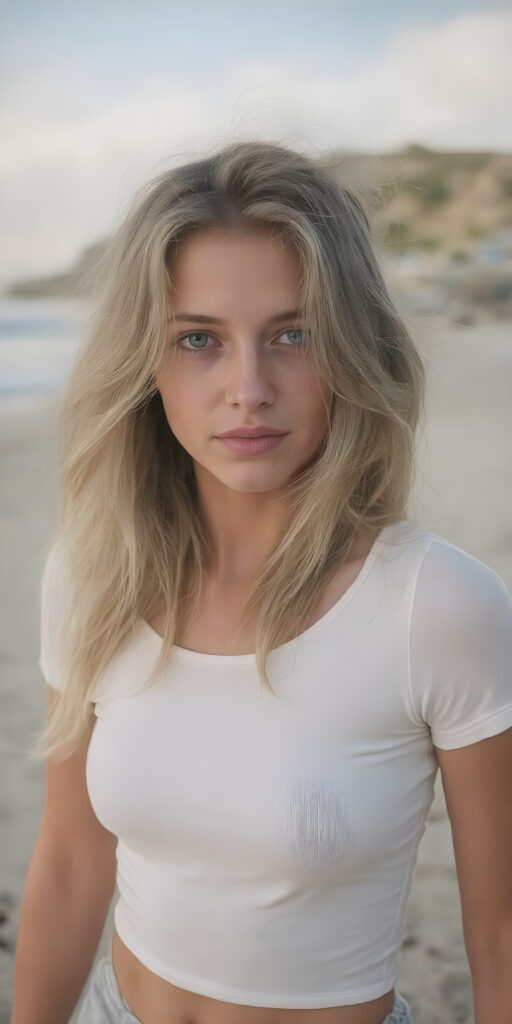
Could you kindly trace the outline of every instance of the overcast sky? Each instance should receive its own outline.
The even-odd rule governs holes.
[[[201,0],[136,0],[92,0],[79,4],[71,0],[4,0],[0,20],[2,73],[0,125],[2,143],[0,160],[1,226],[0,286],[15,278],[56,272],[74,260],[83,247],[102,237],[119,221],[139,183],[161,170],[239,137],[275,138],[319,152],[325,147],[378,152],[416,141],[439,148],[512,150],[512,13],[509,3],[447,0],[346,2],[342,0]]]

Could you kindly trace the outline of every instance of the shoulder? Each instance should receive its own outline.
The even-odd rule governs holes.
[[[512,598],[503,578],[485,562],[435,532],[426,531],[424,548],[417,569],[412,613],[416,620],[421,618],[426,626],[430,621],[438,629],[453,630],[458,628],[467,632],[474,628],[486,628],[492,622],[511,623]]]
[[[42,586],[44,590],[51,589],[63,584],[66,578],[67,568],[67,563],[64,543],[61,537],[56,537],[47,550],[43,563],[43,567],[41,579]]]
[[[61,688],[62,657],[66,640],[63,627],[63,619],[68,600],[67,577],[67,563],[64,545],[61,538],[57,538],[47,551],[44,561],[40,586],[40,656],[39,665],[46,680],[55,688]]]
[[[438,535],[431,535],[419,566],[411,611],[409,635],[409,687],[417,722],[427,722],[431,728],[434,745],[445,749],[466,745],[492,735],[512,724],[512,681],[510,671],[512,660],[512,598],[501,576],[484,562]]]

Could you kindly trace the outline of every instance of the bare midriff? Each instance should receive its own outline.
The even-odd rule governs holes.
[[[223,1001],[178,987],[145,967],[123,942],[115,929],[112,941],[112,961],[121,997],[141,1024],[381,1024],[393,1009],[395,992],[393,988],[377,998],[363,1003],[312,1009],[292,1009],[259,1007]],[[246,654],[255,650],[251,636],[239,636],[235,650],[231,642],[240,604],[246,595],[241,588],[221,588],[211,585],[201,606],[180,630],[179,643],[183,648],[217,654]],[[306,629],[322,616],[337,602],[359,574],[373,539],[360,546],[357,554],[338,569],[325,588],[321,598],[302,624],[302,630]],[[162,634],[162,619],[156,614],[148,620],[155,632]],[[218,618],[222,608],[222,623]]]
[[[392,1010],[395,996],[394,988],[376,999],[363,1003],[314,1009],[278,1009],[246,1005],[223,1001],[178,987],[157,975],[144,966],[122,941],[118,933],[114,930],[111,953],[113,966],[120,994],[129,1009],[142,1024],[381,1024]]]

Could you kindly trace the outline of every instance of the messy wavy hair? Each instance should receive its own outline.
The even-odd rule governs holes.
[[[66,560],[66,598],[60,611],[59,634],[66,637],[61,694],[51,705],[31,756],[63,758],[74,751],[92,722],[92,693],[120,644],[157,607],[165,610],[165,636],[147,685],[170,660],[180,627],[181,607],[188,593],[199,601],[208,554],[196,493],[192,459],[170,430],[154,376],[165,349],[168,318],[172,319],[171,259],[180,240],[213,226],[240,232],[264,228],[296,248],[301,264],[301,314],[307,326],[307,344],[320,378],[329,385],[331,398],[327,434],[314,458],[287,487],[289,515],[284,531],[260,570],[243,610],[240,628],[250,622],[255,636],[255,661],[261,683],[273,692],[266,668],[270,651],[298,635],[301,624],[357,537],[376,536],[388,524],[407,518],[414,474],[415,431],[424,407],[425,370],[420,356],[388,292],[375,255],[369,218],[359,191],[344,181],[342,162],[319,160],[275,142],[243,141],[159,174],[138,192],[126,216],[113,235],[97,269],[93,312],[58,407],[59,489],[57,543]]]

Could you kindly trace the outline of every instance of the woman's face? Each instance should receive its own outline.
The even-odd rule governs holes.
[[[241,235],[217,228],[199,232],[181,242],[170,269],[174,318],[168,325],[168,346],[155,375],[170,429],[192,458],[200,492],[211,475],[227,487],[238,492],[273,492],[284,486],[314,456],[327,432],[329,395],[303,345],[306,325],[292,312],[299,309],[299,259],[293,247],[259,229]],[[230,449],[217,435],[237,427],[274,427],[286,434],[272,450],[258,454]]]

